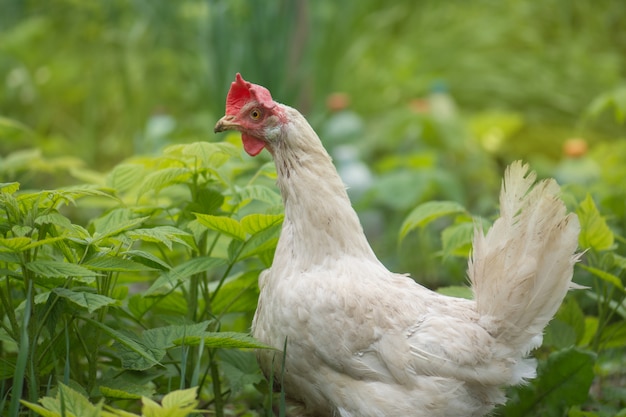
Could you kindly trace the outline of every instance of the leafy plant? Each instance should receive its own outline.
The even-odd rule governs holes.
[[[3,357],[0,372],[2,379],[24,380],[25,397],[34,405],[46,384],[79,384],[91,398],[134,399],[173,387],[205,386],[210,380],[211,400],[218,415],[224,412],[224,398],[232,393],[220,370],[220,362],[236,360],[233,356],[220,357],[219,349],[265,348],[246,334],[257,296],[256,280],[259,272],[270,264],[282,220],[277,192],[260,183],[260,178],[275,175],[266,165],[246,180],[243,175],[251,169],[238,158],[241,150],[227,143],[196,143],[168,147],[161,156],[134,158],[116,167],[102,178],[85,171],[76,173],[99,183],[37,192],[19,191],[19,183],[0,184],[0,260],[2,264],[1,288]],[[68,217],[77,206],[95,208],[99,213],[82,226]],[[14,384],[9,399],[9,416],[18,416],[22,384]],[[276,214],[248,213],[251,205],[267,207]],[[248,381],[262,381],[255,368],[256,377]]]

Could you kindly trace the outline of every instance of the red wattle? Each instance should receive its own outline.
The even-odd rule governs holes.
[[[253,136],[242,134],[242,139],[244,150],[251,156],[255,156],[259,154],[263,150],[265,146],[265,142]]]

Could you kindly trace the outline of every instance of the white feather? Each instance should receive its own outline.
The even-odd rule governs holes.
[[[557,309],[570,286],[579,226],[575,215],[567,214],[558,196],[559,188],[552,179],[535,184],[535,175],[517,161],[506,171],[501,196],[501,216],[486,235],[478,229],[468,270],[475,296],[475,301],[442,296],[422,287],[406,276],[389,272],[377,259],[367,241],[336,170],[318,138],[304,118],[295,109],[278,105],[287,122],[267,139],[277,167],[279,187],[285,203],[285,221],[271,269],[261,276],[259,302],[253,325],[254,337],[282,351],[286,339],[285,370],[280,369],[283,353],[263,349],[257,354],[264,372],[284,376],[284,388],[289,398],[304,405],[307,416],[352,417],[406,416],[422,417],[482,416],[505,399],[500,387],[534,377],[535,363],[523,357],[540,342],[542,331]]]

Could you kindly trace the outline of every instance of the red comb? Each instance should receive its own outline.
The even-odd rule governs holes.
[[[236,80],[232,83],[226,99],[226,115],[236,115],[246,103],[251,99],[255,100],[264,107],[271,109],[275,105],[270,93],[267,89],[261,86],[245,81],[238,72],[236,75]]]

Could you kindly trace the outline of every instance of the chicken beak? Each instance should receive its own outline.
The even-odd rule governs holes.
[[[240,126],[234,122],[236,118],[234,115],[226,115],[220,119],[216,124],[214,128],[214,132],[216,133],[223,132],[229,130],[237,129]]]

